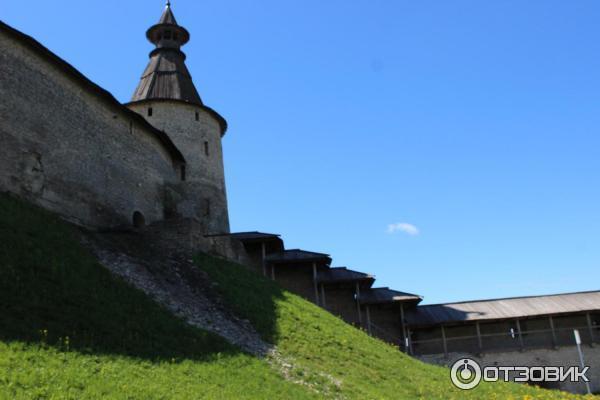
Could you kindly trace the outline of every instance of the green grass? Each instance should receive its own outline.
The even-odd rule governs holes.
[[[143,293],[114,277],[102,267],[79,245],[73,228],[48,213],[0,194],[0,399],[199,399],[264,399],[289,398],[308,399],[317,397],[305,388],[285,380],[265,362],[243,353],[217,336],[188,326],[152,301]]]
[[[476,398],[487,399],[528,398],[559,399],[570,398],[565,394],[508,384],[486,385],[466,394],[450,387],[447,370],[418,362],[352,328],[324,311],[235,264],[204,256],[198,258],[199,265],[211,275],[234,310],[252,321],[264,338],[278,345],[280,352],[291,364],[286,373],[295,381],[303,381],[303,385],[285,380],[279,371],[264,360],[255,358],[226,343],[219,337],[189,326],[163,309],[142,293],[109,273],[77,242],[78,232],[51,214],[4,195],[0,195],[0,399],[298,399],[343,398],[353,399]]]
[[[482,399],[554,399],[581,398],[563,392],[543,390],[535,387],[506,383],[482,384],[472,391],[461,391],[450,384],[448,369],[424,364],[405,355],[393,347],[373,338],[343,322],[338,318],[302,299],[281,289],[278,285],[241,266],[200,254],[196,261],[218,284],[221,293],[235,311],[251,321],[265,339],[277,345],[282,354],[295,360],[300,372],[304,371],[310,377],[330,377],[322,380],[322,384],[331,387],[330,380],[340,382],[337,391],[329,391],[350,399],[461,399],[465,398]]]

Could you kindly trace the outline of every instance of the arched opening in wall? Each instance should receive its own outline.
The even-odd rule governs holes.
[[[136,228],[141,228],[145,226],[145,219],[144,215],[140,212],[139,211],[135,211],[133,215],[133,226]]]

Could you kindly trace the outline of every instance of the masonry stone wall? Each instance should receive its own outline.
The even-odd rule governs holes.
[[[184,198],[178,204],[177,212],[184,217],[195,218],[204,223],[208,234],[229,233],[228,210],[225,183],[221,136],[222,128],[216,118],[201,107],[179,101],[163,100],[147,100],[128,104],[129,108],[143,116],[150,123],[157,128],[166,132],[183,154],[187,162],[185,174],[185,182],[179,185],[185,192]]]
[[[177,184],[179,167],[158,138],[125,109],[100,98],[50,60],[4,32],[0,31],[0,165],[0,190],[14,193],[59,214],[75,223],[92,227],[106,227],[129,224],[135,211],[141,212],[148,223],[164,218],[164,185],[170,183]]]
[[[489,353],[478,355],[471,353],[449,353],[447,358],[442,354],[417,356],[419,359],[425,362],[439,365],[450,366],[459,359],[467,357],[476,360],[482,367],[489,366],[579,366],[579,359],[577,350],[575,346],[566,346],[555,349],[543,349]],[[596,393],[600,393],[600,347],[588,345],[582,346],[585,359],[586,365],[591,367],[587,375],[590,380],[592,392]],[[585,393],[586,389],[584,383],[574,383],[566,382],[558,385],[546,385],[547,388],[559,389],[575,393]]]

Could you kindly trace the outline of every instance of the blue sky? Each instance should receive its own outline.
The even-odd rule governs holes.
[[[192,75],[204,102],[226,117],[230,125],[224,145],[232,230],[259,230],[283,234],[287,247],[331,253],[336,264],[376,274],[376,284],[423,295],[426,303],[600,289],[600,24],[600,1],[415,1],[351,0],[255,1],[173,0],[173,9],[179,22],[191,31],[191,42],[184,48]],[[164,2],[149,0],[3,2],[1,20],[34,37],[124,102],[129,99],[145,66],[151,47],[143,33],[160,16]]]

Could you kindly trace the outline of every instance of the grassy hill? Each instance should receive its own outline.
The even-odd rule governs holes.
[[[466,398],[495,399],[556,399],[575,398],[566,394],[511,384],[482,385],[471,392],[461,392],[449,385],[448,370],[423,364],[405,356],[393,348],[354,329],[322,310],[237,265],[202,255],[197,258],[198,266],[210,274],[224,297],[235,311],[251,321],[265,339],[277,345],[281,354],[290,363],[284,370],[242,352],[217,336],[189,326],[169,313],[139,291],[113,276],[95,261],[78,243],[76,230],[51,214],[0,194],[0,399],[262,399],[309,399],[332,398],[365,399]]]

